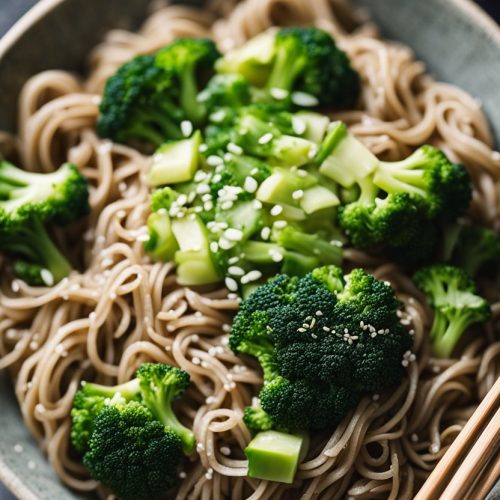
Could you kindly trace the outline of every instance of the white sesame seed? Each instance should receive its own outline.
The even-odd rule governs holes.
[[[219,123],[224,120],[224,119],[226,116],[226,112],[223,110],[218,110],[210,115],[209,120],[215,123]]]
[[[285,220],[278,220],[273,223],[273,226],[279,229],[281,229],[287,226],[288,224],[289,223]]]
[[[42,269],[40,272],[40,276],[42,280],[46,286],[53,286],[55,281],[53,276],[51,272],[47,269]]]
[[[268,240],[271,234],[271,228],[270,228],[266,226],[262,228],[260,235],[263,240]]]
[[[416,433],[412,433],[410,437],[410,440],[415,443],[419,441],[419,438],[417,434]]]
[[[181,479],[185,479],[187,476],[186,472],[182,471],[179,474],[179,478]]]
[[[253,270],[244,275],[241,279],[241,283],[243,284],[247,284],[247,283],[259,280],[262,276],[261,272],[257,270]]]
[[[298,200],[302,198],[304,195],[304,191],[300,189],[298,190],[297,190],[292,193],[292,197],[294,200]]]
[[[280,205],[275,205],[271,208],[270,212],[272,216],[276,216],[280,215],[283,211],[283,207]]]
[[[380,396],[379,394],[373,394],[372,399],[372,400],[376,401],[379,400]]]
[[[231,241],[224,237],[221,237],[218,242],[219,247],[224,250],[228,250],[234,247],[236,243],[235,241]]]
[[[34,461],[33,460],[29,460],[31,461],[28,461],[27,466],[29,470],[34,470],[36,467],[36,465]]]
[[[297,105],[307,107],[317,106],[319,103],[318,99],[314,96],[310,94],[304,92],[294,91],[291,96],[292,102]]]
[[[257,181],[252,177],[248,176],[245,178],[244,185],[244,189],[249,193],[253,193],[257,190],[258,186],[258,185]]]
[[[300,177],[306,177],[308,175],[306,171],[302,169],[299,169],[298,168],[297,173],[299,176]]]
[[[272,248],[269,252],[270,255],[273,262],[281,262],[283,259],[284,258],[282,253],[273,249]]]
[[[252,207],[256,210],[257,210],[261,209],[263,205],[261,204],[263,203],[258,200],[253,200],[252,205]]]
[[[211,242],[210,245],[210,249],[212,253],[216,253],[218,251],[219,247],[218,243],[216,242]]]
[[[330,328],[326,326],[323,326],[323,331],[328,332],[330,332]]]
[[[429,449],[431,453],[435,454],[439,452],[440,448],[439,444],[435,443],[433,443],[430,447]]]
[[[240,230],[234,228],[230,228],[226,230],[225,229],[224,235],[228,240],[235,241],[241,241],[243,237],[243,232]]]
[[[233,264],[237,263],[240,260],[238,256],[234,256],[228,259],[228,264],[232,265]]]
[[[183,120],[180,124],[181,131],[184,137],[189,137],[193,131],[193,125],[190,121],[186,120]]]
[[[46,410],[45,406],[43,404],[39,403],[35,406],[35,411],[38,413],[43,414]]]
[[[273,134],[269,132],[263,135],[258,139],[258,143],[262,145],[264,145],[272,141],[274,136],[273,135]]]
[[[136,237],[136,241],[141,242],[145,242],[149,241],[150,237],[149,234],[143,234]]]
[[[219,157],[221,156],[214,155],[210,155],[207,159],[207,164],[210,166],[217,166],[223,164],[223,158]]]
[[[244,151],[243,150],[240,146],[232,142],[229,142],[227,146],[227,150],[232,153],[236,155],[242,155]]]
[[[226,446],[222,446],[220,449],[220,453],[226,456],[229,456],[231,452],[230,448]]]
[[[199,152],[202,153],[206,152],[208,149],[208,145],[203,143],[203,144],[200,145],[198,149]]]
[[[96,317],[97,316],[95,312],[94,311],[90,313],[89,316],[89,320],[91,321],[95,321]]]
[[[20,289],[20,285],[18,281],[17,280],[13,280],[11,283],[11,288],[14,293],[20,292],[19,291]]]
[[[276,87],[272,87],[269,92],[272,97],[277,100],[282,100],[286,99],[289,95],[289,91],[285,89],[283,89]]]
[[[244,269],[238,266],[229,266],[228,271],[228,273],[234,276],[243,276],[245,273]]]
[[[228,210],[232,208],[234,204],[232,201],[226,201],[222,203],[221,204],[220,206],[222,210]]]
[[[299,327],[298,329],[298,333],[299,332],[303,333],[307,331],[305,328],[301,327]]]
[[[311,321],[310,326],[310,328],[313,328],[315,326],[316,320],[314,317]]]
[[[196,449],[198,450],[196,451],[203,451],[205,449],[203,443],[197,443]]]
[[[297,135],[301,135],[305,132],[307,127],[305,122],[297,116],[293,116],[292,119],[292,126],[293,130]]]
[[[229,290],[234,292],[238,290],[238,286],[237,282],[233,278],[227,277],[225,279],[225,284],[228,289]]]
[[[496,151],[493,151],[492,153],[492,157],[493,161],[500,161],[500,152]]]

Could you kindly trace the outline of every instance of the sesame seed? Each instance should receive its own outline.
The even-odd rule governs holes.
[[[245,178],[244,185],[244,189],[249,193],[253,193],[257,190],[258,186],[258,185],[257,181],[252,177],[248,176]]]
[[[17,280],[13,280],[11,283],[11,288],[14,293],[20,292],[19,291],[20,289],[20,285],[18,281]]]
[[[319,103],[318,99],[314,96],[310,94],[304,92],[294,91],[291,96],[292,102],[297,105],[307,107],[317,106]]]
[[[208,201],[204,203],[203,208],[205,211],[209,211],[213,209],[214,205],[211,201]],[[202,208],[200,207],[195,207],[198,208]]]
[[[500,152],[496,151],[493,151],[492,153],[492,157],[493,161],[500,161]]]
[[[236,155],[242,155],[244,151],[243,150],[240,146],[232,142],[229,142],[227,146],[227,150]]]
[[[258,139],[258,143],[262,145],[264,145],[272,141],[274,136],[273,135],[273,134],[269,132],[263,135]]]
[[[218,251],[219,247],[218,243],[216,242],[211,242],[210,245],[210,249],[212,253],[216,253]]]
[[[228,263],[231,265],[237,263],[239,261],[239,257],[238,256],[234,256],[228,259]]]
[[[348,329],[346,328],[344,328],[344,333],[347,334],[348,334]]]
[[[284,258],[282,253],[273,249],[272,248],[269,252],[270,255],[273,262],[281,262],[283,259]]]
[[[184,137],[188,137],[192,134],[193,130],[193,124],[188,120],[183,120],[180,124],[181,131]]]
[[[243,276],[245,273],[244,269],[238,266],[229,266],[228,271],[228,273],[234,276]]]
[[[34,461],[33,460],[29,460],[31,461],[28,461],[27,466],[29,470],[34,470],[36,467],[36,465]]]
[[[298,200],[302,198],[304,195],[304,191],[302,189],[298,189],[300,190],[297,190],[292,193],[292,197],[294,200]]]
[[[230,162],[234,157],[231,153],[227,152],[225,153],[223,158],[225,162]]]
[[[210,188],[208,184],[204,183],[200,183],[196,188],[196,193],[201,195],[205,194],[210,193]]]
[[[223,160],[220,156],[214,155],[210,155],[207,159],[207,164],[210,166],[217,166],[223,164]]]
[[[185,479],[187,476],[186,472],[182,471],[179,474],[179,478],[181,479]]]
[[[306,177],[308,175],[306,171],[302,169],[299,169],[298,168],[297,173],[299,176],[300,177]]]
[[[229,240],[234,241],[241,241],[243,237],[243,232],[240,230],[233,228],[229,228],[224,232],[224,236]]]
[[[372,400],[376,401],[379,400],[380,396],[379,394],[373,394],[372,399]]]
[[[315,326],[316,320],[314,317],[311,321],[310,326],[310,328],[313,328]]]
[[[416,433],[412,433],[410,437],[410,440],[415,443],[419,441],[419,438],[417,434]]]
[[[247,284],[247,283],[259,280],[262,276],[261,272],[257,270],[253,270],[244,275],[241,279],[241,283],[243,284]]]
[[[439,444],[435,443],[433,443],[430,447],[429,449],[431,453],[435,454],[439,452],[440,448]]]
[[[46,410],[45,406],[43,404],[39,403],[35,406],[35,410],[36,412],[41,414],[45,412]]]
[[[275,205],[271,208],[270,212],[272,216],[276,216],[280,215],[283,211],[283,207],[280,205]]]
[[[223,110],[218,110],[210,115],[209,120],[215,123],[219,123],[224,120],[224,119],[226,116],[226,112]]]
[[[293,116],[292,119],[292,126],[293,130],[297,135],[301,135],[305,132],[307,127],[305,122],[297,116]]]
[[[288,224],[289,223],[285,220],[278,220],[273,223],[273,226],[279,229],[282,228],[286,227]]]
[[[276,87],[272,87],[269,92],[272,97],[277,100],[282,100],[286,99],[289,95],[289,91],[285,89],[283,89]]]
[[[299,327],[298,329],[298,333],[299,332],[303,333],[307,331],[305,328],[301,327]]]
[[[201,361],[199,357],[193,357],[192,359],[192,363],[196,365],[200,365]]]
[[[252,207],[256,210],[257,210],[261,209],[263,205],[262,204],[259,200],[253,200],[252,205]]]
[[[238,290],[238,285],[236,281],[233,278],[227,277],[225,279],[225,284],[228,289],[229,290],[234,292]]]
[[[198,450],[196,451],[203,451],[205,449],[203,443],[197,443],[196,449]]]
[[[262,228],[260,235],[263,240],[268,240],[271,234],[271,230],[270,228],[266,226],[267,227]]]
[[[141,242],[145,242],[149,241],[150,237],[149,234],[143,234],[136,237],[136,241]]]
[[[326,326],[324,326],[323,329],[323,331],[328,332],[330,332],[330,328]]]
[[[221,202],[220,208],[224,210],[228,210],[232,208],[233,206],[233,202],[231,201],[226,201],[222,203]]]
[[[42,269],[40,272],[40,276],[42,280],[46,286],[53,286],[54,284],[54,278],[51,272],[47,269]]]
[[[226,446],[222,446],[220,449],[220,453],[226,456],[229,456],[231,452],[230,448]]]
[[[23,451],[23,447],[20,443],[14,445],[14,451],[17,453],[22,453]]]

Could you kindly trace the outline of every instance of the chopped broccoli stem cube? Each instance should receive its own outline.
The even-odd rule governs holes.
[[[378,167],[379,161],[362,143],[347,132],[344,124],[340,122],[332,123],[330,131],[320,147],[315,159],[315,163],[320,164],[320,173],[333,180],[346,188],[353,186],[355,182],[368,176]]]
[[[148,174],[148,183],[152,186],[158,186],[178,183],[190,181],[193,177],[198,167],[199,159],[199,148],[202,140],[200,131],[196,131],[191,138],[164,144],[157,150],[153,158]]]
[[[317,180],[314,176],[307,174],[303,177],[290,170],[282,169],[274,169],[274,173],[262,182],[256,194],[256,198],[264,203],[277,204],[298,205],[298,199],[294,199],[294,193],[307,189],[317,184]]]
[[[178,249],[178,245],[172,231],[172,227],[169,215],[166,213],[160,212],[155,212],[150,215],[147,222],[149,239],[144,244],[145,251],[151,255],[154,259],[165,262],[173,260],[175,253]]]
[[[311,214],[315,212],[329,208],[332,208],[339,205],[340,201],[336,194],[325,187],[321,186],[315,186],[305,190],[300,202],[301,207],[307,215]]]
[[[245,453],[249,461],[248,472],[249,477],[266,480],[280,482],[289,484],[293,483],[298,465],[307,453],[309,445],[309,439],[307,434],[295,435],[271,430],[263,432],[257,434],[245,449]]]
[[[326,133],[330,122],[328,117],[319,113],[304,111],[300,111],[294,115],[293,121],[300,130],[303,123],[305,129],[303,134],[298,134],[303,136],[303,138],[318,144],[322,142]]]

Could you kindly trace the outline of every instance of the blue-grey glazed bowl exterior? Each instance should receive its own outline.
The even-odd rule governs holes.
[[[412,47],[419,58],[426,62],[431,73],[441,80],[456,84],[481,100],[498,139],[500,132],[500,28],[478,8],[468,0],[354,0],[361,6],[365,7],[386,36],[402,42]],[[16,102],[22,85],[28,77],[42,70],[58,68],[83,72],[87,52],[101,40],[105,32],[112,28],[137,28],[148,13],[148,0],[43,0],[0,41],[0,129],[16,131]],[[21,499],[63,500],[81,498],[63,486],[58,480],[50,465],[25,428],[6,374],[0,374],[0,479]]]

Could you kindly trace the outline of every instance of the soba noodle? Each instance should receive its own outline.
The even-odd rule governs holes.
[[[484,278],[480,290],[493,304],[493,318],[484,328],[476,327],[461,345],[458,359],[432,359],[427,338],[432,317],[419,292],[400,268],[352,249],[345,249],[346,267],[362,266],[393,285],[404,305],[400,319],[413,333],[415,358],[408,359],[407,375],[400,386],[384,394],[364,398],[336,429],[313,434],[311,449],[292,486],[247,478],[243,449],[251,436],[242,421],[242,411],[257,393],[262,378],[256,363],[235,356],[227,347],[228,327],[239,301],[222,289],[194,291],[177,286],[173,264],[152,263],[143,253],[142,242],[149,205],[148,190],[143,180],[148,158],[131,148],[100,139],[94,129],[103,84],[119,65],[138,53],[151,52],[182,35],[213,36],[224,51],[274,25],[314,24],[332,33],[363,78],[361,106],[357,110],[336,113],[378,156],[398,160],[423,142],[442,147],[452,159],[466,164],[475,182],[470,217],[481,223],[500,230],[500,153],[493,151],[493,140],[479,101],[454,86],[434,81],[408,47],[381,39],[372,23],[341,0],[247,0],[239,4],[226,0],[215,0],[206,12],[178,6],[164,7],[153,14],[138,33],[112,31],[90,56],[90,71],[84,80],[62,71],[46,71],[27,81],[19,102],[19,137],[0,134],[0,151],[19,160],[26,169],[49,172],[68,160],[79,166],[91,182],[91,215],[85,222],[56,233],[57,240],[73,262],[82,268],[51,288],[35,288],[13,278],[9,270],[2,271],[0,298],[0,369],[7,368],[12,375],[25,422],[63,481],[75,490],[104,492],[88,475],[69,445],[70,411],[73,396],[81,379],[110,383],[127,381],[142,361],[170,362],[191,373],[193,384],[179,408],[180,417],[194,428],[198,444],[196,455],[185,467],[177,494],[179,499],[356,498],[411,498],[464,425],[482,397],[500,375],[500,342],[494,340],[500,324],[499,284]]]

